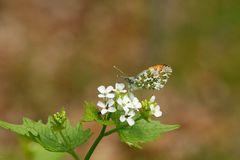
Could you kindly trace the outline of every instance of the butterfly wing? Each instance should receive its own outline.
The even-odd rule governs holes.
[[[155,90],[159,90],[162,88],[163,88],[172,72],[172,68],[164,64],[160,64],[158,65],[152,66],[138,74],[137,76],[131,77],[126,78],[128,85],[131,90],[144,89]]]

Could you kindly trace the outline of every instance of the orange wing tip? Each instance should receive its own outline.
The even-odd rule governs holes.
[[[151,70],[158,70],[162,72],[172,72],[172,68],[169,66],[165,64],[157,64],[159,65],[155,65],[148,68]]]
[[[156,65],[149,67],[150,70],[162,70],[162,69],[164,66],[164,64],[160,64]]]

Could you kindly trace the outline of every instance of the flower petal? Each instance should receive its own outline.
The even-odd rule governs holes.
[[[126,106],[124,106],[123,109],[125,112],[125,113],[129,112],[129,108]]]
[[[132,126],[136,123],[135,122],[132,118],[128,117],[130,118],[127,118],[127,121],[130,126]]]
[[[124,89],[125,85],[122,83],[116,83],[115,86],[116,89],[121,91],[122,90]]]
[[[124,89],[119,91],[122,93],[126,93],[128,91]]]
[[[127,103],[125,106],[128,108],[134,108],[134,105],[131,103]]]
[[[108,86],[106,89],[107,94],[108,93],[112,91],[113,91],[113,87],[112,86]]]
[[[135,109],[139,110],[137,109],[142,108],[142,104],[141,103],[137,103],[136,105],[135,103]]]
[[[123,115],[120,116],[120,121],[122,122],[126,121],[126,117]]]
[[[135,98],[134,94],[130,92],[129,95],[130,99],[134,99]]]
[[[101,112],[102,115],[106,114],[108,111],[107,109],[102,109]]]
[[[105,96],[108,98],[114,98],[115,96],[115,94],[111,93],[110,93]]]
[[[117,102],[119,105],[123,105],[123,101],[120,97],[119,99],[118,97]]]
[[[155,108],[153,104],[150,105],[150,110],[153,111],[155,110]]]
[[[150,102],[154,102],[155,100],[155,96],[154,95],[150,98]]]
[[[133,101],[133,103],[139,102],[139,101],[135,96],[132,101]]]
[[[98,100],[97,106],[101,107],[102,108],[106,108],[106,106],[103,102],[99,101]]]
[[[108,107],[109,107],[113,106],[114,102],[115,101],[111,99],[110,100],[109,99],[107,103]]]
[[[135,112],[133,111],[131,111],[127,114],[131,117],[135,116]]]
[[[98,87],[97,90],[101,93],[105,93],[105,86],[102,85]]]
[[[130,101],[129,97],[127,95],[123,97],[123,100],[125,104],[129,103]]]
[[[155,117],[159,117],[162,116],[162,112],[160,110],[156,110],[158,111],[155,111],[154,115]]]
[[[108,112],[115,112],[116,110],[116,108],[114,107],[109,107],[108,110]]]
[[[105,98],[105,95],[103,94],[98,94],[98,97],[101,98]]]
[[[133,99],[133,102],[134,108],[138,109],[142,107],[142,105],[136,97]]]
[[[158,104],[156,107],[155,105],[155,110],[160,110],[160,106]]]

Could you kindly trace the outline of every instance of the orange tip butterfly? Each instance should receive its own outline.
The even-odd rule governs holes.
[[[172,72],[172,70],[170,66],[163,64],[160,64],[149,67],[148,69],[144,70],[137,75],[135,76],[120,76],[124,78],[128,85],[128,88],[132,91],[139,89],[158,90],[159,90],[164,87],[164,86],[167,82],[168,79]],[[124,72],[123,72],[115,66],[113,67],[116,69],[120,72],[125,75]]]

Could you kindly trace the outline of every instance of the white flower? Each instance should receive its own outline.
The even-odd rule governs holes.
[[[97,106],[98,106],[103,109],[101,109],[101,114],[103,115],[107,113],[108,112],[115,112],[116,110],[116,108],[112,105],[114,105],[114,101],[112,99],[108,100],[106,103],[100,102],[102,101],[98,101]]]
[[[155,98],[154,94],[150,99],[150,102],[154,103],[155,99]]]
[[[131,96],[131,100],[127,95],[122,98],[119,98],[117,101],[117,102],[121,107],[122,105],[122,107],[125,112],[129,112],[130,109],[134,109],[138,111],[142,106],[138,99],[132,95]]]
[[[128,103],[130,103],[130,100],[128,96],[127,95],[122,98],[118,98],[117,100],[117,103],[122,106]]]
[[[162,116],[162,112],[160,110],[160,106],[158,105],[154,106],[152,103],[150,106],[151,114],[155,116],[155,117],[159,117]]]
[[[139,110],[142,106],[143,105],[139,102],[138,98],[134,97],[132,101],[133,107],[134,109],[138,111],[138,108]]]
[[[131,92],[128,93],[130,99],[134,99],[135,95],[134,97],[134,94]]]
[[[135,122],[133,118],[135,116],[135,112],[133,111],[132,111],[125,113],[125,114],[120,116],[120,121],[123,122],[127,121],[127,123],[131,126],[132,126],[136,123]]]
[[[114,98],[115,96],[115,94],[110,92],[114,91],[113,90],[113,87],[112,86],[108,86],[106,89],[105,86],[100,86],[97,88],[100,93],[98,96],[100,98]]]
[[[114,91],[120,93],[125,93],[128,91],[124,89],[125,87],[126,86],[122,83],[117,83],[116,82]]]
[[[121,107],[122,105],[123,110],[126,112],[130,111],[129,110],[129,108],[133,108],[133,104],[132,104],[130,99],[126,94],[123,98],[119,98],[118,97],[117,102]]]

